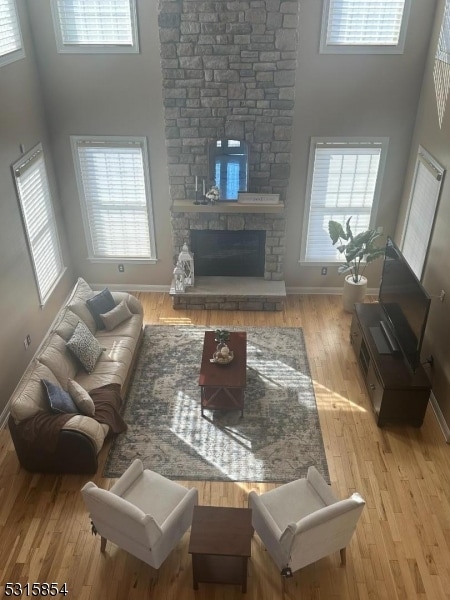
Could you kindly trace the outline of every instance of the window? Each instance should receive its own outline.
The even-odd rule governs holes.
[[[351,223],[353,233],[358,233],[373,226],[387,149],[387,138],[380,138],[365,140],[348,140],[313,138],[311,144],[303,236],[300,262],[342,262],[342,257],[332,244],[328,231],[328,221],[333,220],[341,222],[343,226],[349,217],[353,217]]]
[[[409,16],[410,0],[324,0],[320,49],[321,53],[356,53],[360,54],[379,53],[403,53],[407,21]]]
[[[450,64],[450,0],[446,0],[442,23],[441,26],[438,44],[436,55],[436,59],[440,60],[446,63],[446,64]]]
[[[0,0],[0,66],[7,64],[24,57],[25,55],[23,48],[20,26],[15,3],[15,0]]]
[[[403,254],[419,280],[421,279],[434,221],[444,170],[424,148],[419,147],[409,204],[401,248]]]
[[[137,30],[136,0],[52,0],[52,11],[58,51],[62,53],[139,53]]]
[[[87,138],[74,136],[71,139],[80,196],[82,201],[83,217],[90,258],[102,260],[118,260],[142,261],[156,260],[149,177],[146,138],[100,137]]]
[[[41,304],[44,304],[50,295],[63,273],[64,269],[51,197],[48,182],[42,146],[39,144],[19,161],[12,166],[25,228],[31,255],[40,298]]]

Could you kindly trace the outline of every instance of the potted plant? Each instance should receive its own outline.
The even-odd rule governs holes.
[[[371,262],[384,255],[384,248],[380,248],[374,244],[375,240],[383,235],[374,229],[367,230],[354,236],[350,226],[351,216],[346,222],[345,228],[338,222],[330,220],[328,226],[329,232],[333,245],[339,242],[341,244],[337,248],[340,253],[345,255],[346,262],[338,268],[338,272],[342,274],[347,274],[344,281],[343,305],[345,310],[349,312],[353,312],[353,307],[356,302],[362,302],[365,296],[367,287],[367,279],[363,274],[367,265]]]

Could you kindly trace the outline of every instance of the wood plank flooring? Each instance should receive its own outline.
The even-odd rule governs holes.
[[[191,311],[173,311],[168,294],[138,293],[145,308],[145,323],[174,324],[302,327],[304,331],[333,489],[342,498],[358,490],[367,503],[355,535],[347,551],[347,566],[340,567],[339,552],[303,569],[284,582],[257,535],[253,538],[247,593],[249,600],[301,599],[306,600],[450,600],[450,447],[445,442],[430,406],[422,428],[402,427],[380,429],[376,426],[365,389],[349,341],[350,315],[343,313],[339,296],[288,296],[285,309],[282,313]],[[48,582],[67,583],[68,598],[84,599],[229,600],[243,597],[239,586],[201,584],[197,593],[192,590],[191,558],[188,552],[188,532],[158,572],[108,542],[105,555],[100,553],[100,538],[91,535],[89,519],[81,498],[80,489],[91,478],[100,486],[108,488],[114,481],[100,477],[108,449],[102,449],[100,470],[96,476],[46,476],[28,473],[19,467],[8,431],[0,431],[0,592],[3,596],[5,582]],[[202,504],[245,507],[249,489],[270,490],[274,484],[184,482],[188,486],[197,486]]]

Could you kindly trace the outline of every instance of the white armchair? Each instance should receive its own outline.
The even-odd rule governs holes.
[[[252,510],[252,524],[271,556],[283,575],[287,575],[338,550],[341,554],[341,563],[345,565],[346,557],[345,549],[354,532],[365,503],[361,496],[357,493],[344,500],[338,500],[332,492],[330,487],[314,467],[310,467],[306,479],[300,479],[286,484],[260,495],[253,491],[249,492],[249,506]]]
[[[101,536],[101,552],[105,551],[107,539],[111,541],[156,569],[157,570],[191,525],[194,505],[198,504],[198,490],[186,488],[150,470],[144,470],[142,462],[137,458],[109,490],[99,489],[93,482],[88,482],[81,491],[95,529]]]

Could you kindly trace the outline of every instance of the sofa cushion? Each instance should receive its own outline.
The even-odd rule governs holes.
[[[98,339],[105,350],[100,358],[101,361],[113,361],[124,362],[130,365],[138,339],[127,336],[119,336],[110,334],[109,336],[102,336]]]
[[[109,289],[106,288],[86,301],[86,304],[94,319],[97,329],[104,329],[105,327],[104,323],[100,315],[108,312],[115,308],[116,305]]]
[[[95,295],[95,293],[92,289],[83,278],[79,277],[71,294],[69,298],[68,303],[80,301],[85,301]]]
[[[54,329],[54,332],[58,334],[64,341],[68,341],[80,320],[80,318],[67,307],[63,312]]]
[[[143,317],[140,315],[133,314],[131,317],[119,325],[114,329],[114,335],[121,337],[130,337],[138,339],[140,334],[140,330],[142,329]],[[111,332],[104,330],[102,330],[97,332],[96,336],[100,343],[102,343],[102,338],[105,336],[110,336]]]
[[[95,406],[93,400],[89,394],[82,386],[72,379],[69,379],[67,385],[67,390],[76,406],[79,412],[85,415],[93,417],[95,413]]]
[[[100,314],[100,317],[104,325],[104,329],[110,331],[116,328],[120,324],[132,317],[132,314],[128,308],[126,303],[123,299],[120,303],[111,310],[109,312]]]
[[[59,386],[45,379],[41,379],[42,383],[45,388],[51,410],[56,413],[61,413],[65,414],[70,413],[78,413],[78,410],[69,393],[68,393]]]
[[[73,378],[79,369],[79,366],[74,356],[67,348],[64,340],[56,333],[50,335],[44,348],[38,357],[39,362],[47,366],[53,372],[63,389],[67,391],[67,382],[69,378]]]
[[[105,361],[99,361],[97,364],[93,373],[87,374],[84,370],[80,370],[74,379],[85,389],[89,392],[93,389],[109,384],[116,383],[122,387],[126,379],[128,372],[128,365],[121,362]]]
[[[83,322],[79,322],[70,338],[66,343],[66,345],[78,359],[84,368],[88,373],[92,373],[103,351],[103,349],[95,338]]]
[[[10,407],[11,416],[17,423],[23,420],[31,418],[39,412],[49,412],[49,405],[47,395],[40,380],[44,378],[59,386],[58,380],[49,368],[35,359],[29,366],[18,385],[11,398]]]
[[[95,321],[92,315],[87,306],[86,301],[82,300],[77,300],[79,301],[69,303],[68,307],[88,328],[92,334],[95,334],[97,329]]]

